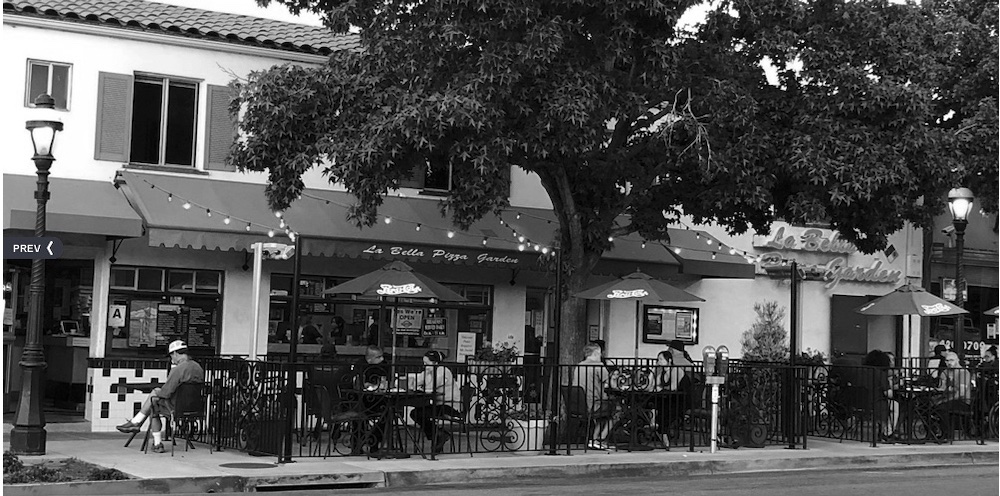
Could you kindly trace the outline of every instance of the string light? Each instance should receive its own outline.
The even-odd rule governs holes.
[[[518,250],[520,251],[524,251],[526,247],[524,247],[526,246],[522,243],[518,245]]]
[[[523,235],[522,236],[518,236],[517,238],[520,243],[524,243],[526,239]]]
[[[386,216],[384,219],[385,224],[390,224],[392,221],[391,217]]]
[[[614,242],[614,237],[612,236],[608,236],[608,242]]]
[[[488,238],[483,236],[482,243],[484,246],[487,245],[488,241]]]
[[[212,217],[212,214],[210,209],[206,209],[207,217]]]
[[[182,206],[184,209],[189,210],[191,207],[192,206],[190,202],[185,202]]]
[[[641,244],[641,248],[644,249],[646,248],[646,242],[644,239]]]
[[[712,252],[711,257],[714,261],[716,258],[716,252]]]
[[[285,219],[281,219],[279,223],[279,228],[285,228],[286,224],[284,220]]]
[[[245,230],[249,232],[249,230],[250,232],[252,227],[250,222],[247,222],[245,229]]]
[[[281,219],[283,216],[283,212],[281,211],[275,211],[274,214],[277,217],[275,218]]]
[[[680,254],[681,252],[681,248],[677,247],[675,247],[674,250],[675,254]]]
[[[173,196],[172,194],[168,194],[167,200],[168,202],[172,202],[173,198]]]
[[[275,233],[273,229],[269,230],[268,229],[267,235],[268,237],[273,238],[275,235]]]
[[[454,238],[455,234],[455,232],[450,230],[447,233],[447,237],[450,238]]]
[[[223,220],[224,224],[229,225],[231,222],[231,217],[227,215]]]
[[[421,229],[422,226],[419,222],[414,229],[419,232]]]

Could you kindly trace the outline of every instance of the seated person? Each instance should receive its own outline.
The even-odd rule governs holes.
[[[890,441],[894,433],[899,410],[899,403],[894,398],[893,377],[889,372],[892,365],[892,359],[888,353],[878,350],[873,350],[866,355],[861,365],[876,367],[872,381],[875,391],[874,415],[881,426],[881,441],[886,442]]]
[[[653,373],[652,383],[655,391],[682,391],[686,393],[690,393],[691,382],[685,370],[673,366],[673,355],[668,349],[657,354],[657,365]],[[654,399],[649,406],[654,409],[656,414],[657,430],[665,447],[669,448],[670,444],[668,427],[674,419],[679,419],[690,406],[690,394],[685,395],[659,396]]]
[[[410,417],[416,424],[420,425],[427,439],[433,442],[432,448],[434,453],[440,453],[452,436],[447,432],[437,429],[436,418],[444,416],[461,417],[460,406],[460,395],[454,381],[452,373],[448,367],[440,365],[443,358],[440,352],[431,350],[425,353],[423,359],[425,369],[414,378],[413,388],[434,393],[433,404],[415,407],[410,413]]]
[[[115,427],[122,433],[134,433],[139,431],[142,424],[147,417],[151,417],[151,427],[153,439],[153,445],[151,449],[154,453],[164,453],[165,449],[162,443],[165,426],[159,416],[172,416],[174,409],[174,395],[179,385],[188,383],[199,384],[204,384],[204,370],[200,365],[189,357],[187,345],[181,340],[175,340],[169,344],[168,351],[171,362],[173,366],[168,373],[166,382],[159,388],[154,389],[147,397],[140,409],[132,419]]]
[[[364,356],[359,359],[354,368],[358,383],[358,387],[367,390],[387,390],[391,369],[389,362],[385,359],[383,351],[379,346],[369,345]],[[386,403],[384,399],[370,396],[364,396],[363,405],[366,411],[375,415],[376,420],[371,431],[366,437],[365,442],[368,446],[370,454],[378,453],[390,420],[385,414]]]
[[[946,368],[941,371],[937,388],[941,393],[933,402],[948,414],[969,412],[972,398],[971,372],[963,367],[957,354],[949,351],[944,353]]]
[[[609,385],[610,373],[602,362],[601,349],[597,344],[589,343],[583,350],[584,360],[578,363],[574,370],[572,385],[583,387],[585,394],[591,420],[596,423],[588,444],[589,449],[609,449],[606,440],[610,429],[611,422],[617,409],[616,403],[607,397],[605,389]]]
[[[312,316],[307,314],[300,317],[300,342],[303,344],[321,344],[322,340],[322,335],[317,326],[312,323]]]

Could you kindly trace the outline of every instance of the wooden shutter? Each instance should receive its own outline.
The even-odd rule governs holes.
[[[226,159],[230,153],[230,149],[236,137],[236,124],[229,114],[230,89],[226,86],[207,85],[207,118],[205,148],[205,170],[211,170],[234,171],[236,167],[226,164]]]
[[[129,75],[100,72],[98,83],[97,114],[95,149],[95,159],[122,162],[128,162],[130,147],[133,83],[133,77]]]

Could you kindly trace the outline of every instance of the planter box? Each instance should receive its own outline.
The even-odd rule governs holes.
[[[517,451],[538,450],[544,449],[547,440],[546,433],[548,422],[542,419],[516,420],[508,418],[507,427],[509,429],[508,446],[511,450]]]

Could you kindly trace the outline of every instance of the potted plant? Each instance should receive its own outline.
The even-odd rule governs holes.
[[[539,404],[529,403],[523,407],[510,412],[507,418],[506,425],[509,433],[506,437],[506,443],[508,448],[515,451],[528,450],[539,450],[544,448],[547,439],[546,434],[547,427],[556,419],[551,411],[542,409]]]
[[[519,352],[517,346],[510,340],[493,342],[485,341],[482,347],[476,351],[477,352],[465,361],[469,366],[469,372],[478,375],[498,375],[509,371],[509,364],[513,364],[519,356]]]

